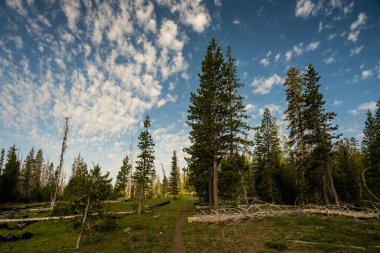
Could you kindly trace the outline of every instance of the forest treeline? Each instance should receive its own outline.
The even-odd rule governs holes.
[[[162,181],[156,174],[154,150],[155,144],[150,131],[150,119],[148,115],[144,121],[144,129],[139,136],[137,161],[133,164],[128,154],[124,157],[114,185],[110,182],[109,173],[102,174],[99,164],[89,168],[80,154],[74,159],[68,183],[64,184],[63,175],[53,163],[44,160],[43,151],[32,148],[22,162],[18,156],[18,150],[14,145],[6,152],[2,149],[0,160],[0,203],[19,201],[29,202],[40,201],[50,201],[56,185],[58,188],[58,198],[66,200],[83,199],[93,193],[92,198],[102,199],[122,197],[139,199],[138,211],[140,214],[143,197],[170,194],[177,198],[181,192],[193,192],[212,208],[216,208],[223,203],[237,204],[258,201],[289,204],[335,204],[348,203],[356,205],[365,205],[374,201],[379,203],[380,189],[380,99],[377,103],[374,113],[368,110],[361,146],[355,138],[346,139],[340,135],[338,126],[334,124],[336,113],[325,111],[325,101],[321,90],[320,77],[313,65],[309,64],[304,72],[294,67],[288,70],[284,84],[287,107],[284,114],[287,127],[287,136],[280,136],[278,121],[271,114],[269,109],[265,108],[260,125],[252,128],[247,122],[249,118],[243,96],[239,94],[239,89],[245,85],[239,81],[237,67],[229,46],[224,54],[213,38],[206,51],[201,67],[201,72],[198,76],[200,85],[196,91],[191,93],[187,122],[190,128],[190,146],[185,148],[187,165],[181,176],[175,150],[171,157],[171,172],[168,178],[163,170]]]

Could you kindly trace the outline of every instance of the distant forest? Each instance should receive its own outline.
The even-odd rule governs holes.
[[[313,65],[309,64],[304,72],[293,67],[288,70],[284,84],[287,107],[284,114],[287,127],[287,136],[280,136],[278,122],[271,114],[269,109],[265,107],[260,126],[251,127],[247,122],[250,116],[245,109],[244,97],[239,94],[239,89],[244,86],[237,74],[237,68],[230,46],[224,53],[213,38],[206,50],[199,76],[199,88],[190,94],[190,103],[188,111],[187,122],[190,128],[190,146],[185,148],[187,167],[180,170],[175,151],[167,156],[172,162],[170,175],[166,175],[163,169],[163,179],[158,178],[154,164],[155,159],[154,152],[155,143],[150,131],[151,120],[147,115],[144,121],[144,128],[139,137],[137,160],[133,163],[127,154],[122,160],[116,182],[113,186],[108,173],[102,174],[99,164],[89,168],[79,153],[73,162],[67,184],[63,184],[62,164],[65,149],[62,149],[60,165],[56,165],[44,158],[43,151],[32,148],[23,161],[18,156],[18,151],[15,145],[0,152],[0,204],[12,202],[30,202],[84,199],[92,193],[92,199],[102,200],[121,197],[140,199],[138,212],[143,198],[170,195],[177,197],[182,193],[194,193],[212,209],[227,204],[248,204],[254,202],[266,202],[283,204],[370,205],[374,202],[380,202],[380,99],[374,112],[368,111],[363,132],[364,136],[361,144],[354,138],[347,139],[340,134],[338,126],[333,123],[337,114],[325,111],[325,101],[321,91],[320,76]]]

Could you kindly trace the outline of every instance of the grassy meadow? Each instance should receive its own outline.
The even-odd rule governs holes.
[[[189,224],[185,221],[181,228],[185,252],[306,252],[380,252],[380,219],[360,220],[313,216],[308,217],[288,216],[263,218],[236,223],[206,224]],[[141,216],[131,215],[116,219],[116,228],[106,232],[92,231],[84,235],[79,252],[172,252],[174,230],[178,219],[183,213],[186,217],[200,212],[195,210],[194,199],[186,196],[182,196],[176,200],[171,199],[171,204],[154,208]],[[79,230],[74,228],[73,221],[63,221],[34,222],[21,230],[14,230],[0,229],[0,234],[5,235],[9,233],[20,235],[26,231],[33,233],[33,237],[28,240],[22,240],[11,242],[0,242],[0,252],[70,252],[74,250]],[[133,211],[136,205],[136,201],[125,201],[127,202],[108,203],[106,209],[110,211]],[[144,200],[144,205],[153,205],[168,200],[157,198]],[[350,248],[345,246],[354,246],[358,248]]]

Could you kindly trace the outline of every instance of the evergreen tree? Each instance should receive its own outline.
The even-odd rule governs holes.
[[[51,197],[51,195],[53,192],[53,188],[55,184],[54,165],[51,161],[51,163],[47,162],[45,166],[45,182],[42,188],[42,201],[50,201]]]
[[[249,164],[244,155],[236,153],[221,161],[219,177],[220,192],[220,196],[223,200],[235,203],[239,203],[239,199],[243,200],[247,203],[247,194],[245,191],[245,184],[244,175],[248,172],[249,168]]]
[[[88,172],[87,165],[84,161],[80,154],[78,154],[78,156],[74,158],[74,161],[72,165],[72,174],[66,187],[65,186],[64,195],[70,200],[81,198],[84,196],[87,196],[88,186]]]
[[[350,203],[359,204],[360,198],[361,187],[360,180],[361,180],[362,162],[361,155],[359,151],[356,146],[356,141],[353,137],[352,139],[345,139],[341,140],[336,144],[336,148],[334,152],[333,162],[334,172],[334,179],[336,190],[339,195],[342,202]]]
[[[17,152],[17,150],[14,144],[8,151],[7,158],[7,159],[1,179],[0,184],[0,200],[2,203],[6,202],[10,202],[14,201],[18,199],[18,193],[17,188],[18,184],[18,180],[20,169],[20,162],[17,157],[16,150]]]
[[[373,115],[369,110],[367,113],[367,118],[365,122],[364,135],[362,145],[363,153],[366,159],[366,170],[364,174],[365,181],[370,192],[367,191],[370,199],[374,199],[374,194],[376,198],[380,199],[380,100],[377,101],[375,115]]]
[[[339,136],[332,133],[338,129],[337,125],[332,125],[331,121],[335,118],[336,114],[332,112],[325,112],[324,106],[325,102],[322,95],[319,90],[320,86],[319,82],[320,78],[315,70],[313,65],[309,64],[304,76],[305,90],[304,94],[305,98],[305,104],[304,115],[306,130],[305,139],[306,143],[310,149],[309,163],[306,171],[308,191],[310,197],[315,196],[317,201],[323,197],[325,204],[329,204],[329,193],[334,200],[335,204],[339,205],[338,197],[335,188],[331,170],[329,163],[331,158],[332,144],[332,139],[338,138]]]
[[[155,160],[154,151],[154,144],[152,136],[149,131],[150,123],[150,119],[148,115],[147,115],[144,121],[144,131],[141,132],[138,138],[139,140],[138,147],[141,152],[138,156],[136,170],[134,174],[134,179],[137,184],[138,196],[139,200],[138,205],[138,215],[142,214],[141,213],[142,203],[142,199],[145,195],[146,190],[150,187],[155,175],[154,164],[154,158]]]
[[[190,146],[184,150],[190,155],[186,160],[188,164],[189,172],[189,181],[194,187],[198,195],[208,201],[210,208],[218,208],[218,168],[222,159],[226,156],[230,156],[241,148],[245,141],[245,137],[248,126],[246,122],[247,116],[244,110],[243,97],[238,95],[237,89],[243,86],[239,81],[236,72],[236,67],[229,48],[226,54],[227,59],[225,60],[220,48],[217,44],[214,37],[208,47],[201,67],[202,73],[198,75],[200,86],[195,93],[191,93],[190,98],[190,103],[187,123],[191,127],[190,136]]]
[[[88,184],[88,193],[87,195],[91,197],[91,202],[100,205],[100,201],[107,199],[111,194],[112,190],[112,183],[111,185],[112,178],[109,178],[109,172],[108,172],[104,175],[102,175],[101,168],[99,165],[95,165],[90,171],[89,175],[88,176],[89,183]]]
[[[257,176],[255,185],[258,196],[264,201],[275,202],[280,200],[281,196],[278,190],[276,178],[280,171],[281,155],[278,133],[278,127],[275,122],[275,120],[271,117],[269,109],[265,108],[261,124],[257,130],[255,137],[255,154],[257,158],[256,169]]]
[[[35,158],[31,178],[31,191],[32,201],[36,201],[40,200],[41,196],[41,178],[43,167],[44,161],[42,149],[39,149]]]
[[[122,162],[122,165],[119,172],[118,173],[115,185],[115,192],[117,196],[125,196],[126,194],[126,189],[128,185],[129,178],[129,174],[131,171],[132,165],[130,164],[129,163],[128,155],[126,155]]]
[[[171,164],[171,170],[169,182],[169,188],[171,193],[174,197],[176,199],[180,192],[180,173],[179,169],[178,164],[176,153],[174,150],[173,152]]]
[[[20,180],[19,178],[20,184],[19,183],[20,189],[20,191],[21,195],[25,202],[26,201],[30,201],[32,198],[32,181],[33,171],[35,166],[34,147],[32,147],[32,148],[26,157],[21,169],[20,176]]]
[[[243,102],[244,97],[238,94],[238,89],[244,87],[243,83],[240,83],[240,80],[237,74],[237,69],[235,64],[235,60],[232,56],[232,51],[229,45],[226,52],[226,60],[223,69],[223,77],[224,91],[221,95],[221,99],[226,103],[226,108],[225,114],[221,117],[225,117],[224,124],[225,129],[223,135],[225,145],[224,149],[228,150],[228,156],[231,157],[236,153],[240,152],[244,146],[252,143],[247,140],[247,132],[250,128],[246,121],[249,118],[245,110],[245,106]]]
[[[164,169],[162,168],[163,175],[162,186],[161,192],[164,197],[165,197],[167,192],[168,192],[169,188],[169,181],[167,177]]]
[[[291,151],[289,155],[292,161],[294,162],[296,171],[296,184],[298,192],[298,198],[302,201],[304,201],[305,181],[305,174],[308,157],[308,154],[305,141],[305,118],[304,114],[305,104],[303,90],[304,92],[303,81],[299,69],[293,67],[288,70],[286,79],[284,84],[286,91],[287,108],[285,111],[285,119],[288,123],[287,129],[289,130],[289,137],[287,145],[289,145]]]

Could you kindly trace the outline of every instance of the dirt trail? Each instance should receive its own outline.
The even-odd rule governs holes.
[[[175,228],[174,233],[174,242],[172,250],[173,253],[184,253],[185,251],[183,238],[182,233],[182,227],[186,217],[186,212],[184,211],[183,210],[179,218],[177,219]]]

